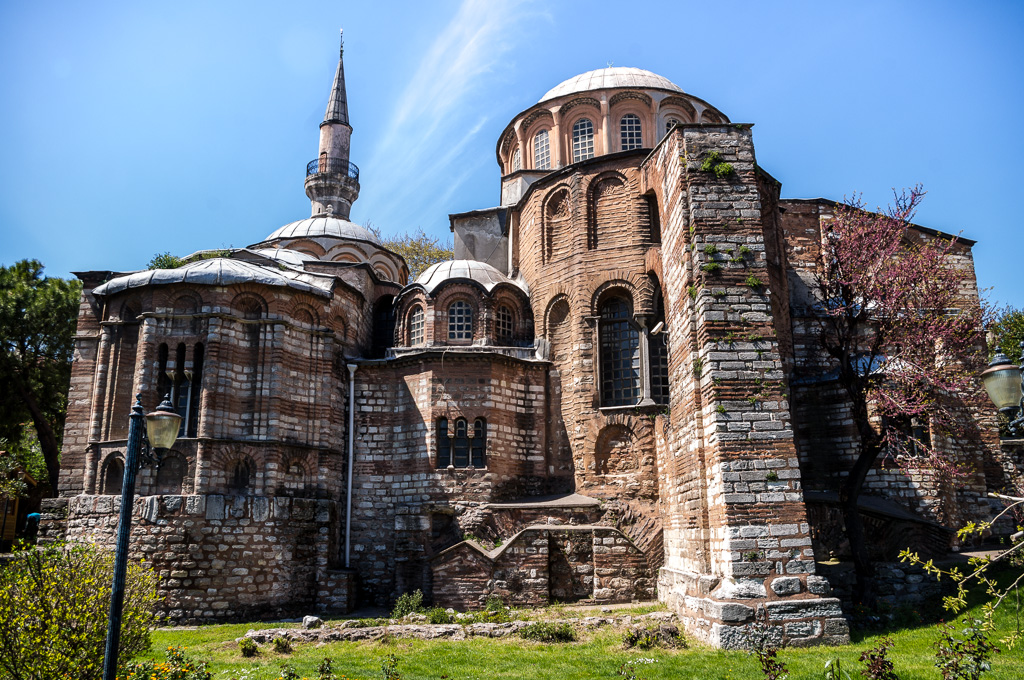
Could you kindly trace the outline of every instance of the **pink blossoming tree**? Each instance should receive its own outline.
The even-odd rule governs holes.
[[[975,409],[985,407],[978,375],[984,366],[986,313],[973,294],[974,279],[956,265],[957,239],[908,229],[924,194],[919,186],[895,195],[895,203],[883,212],[867,212],[858,198],[837,208],[833,219],[824,225],[822,261],[815,281],[821,346],[832,361],[840,385],[849,400],[860,443],[856,458],[840,490],[840,501],[857,576],[854,599],[859,602],[871,601],[870,582],[872,574],[858,503],[868,474],[884,456],[916,448],[915,467],[928,466],[948,482],[961,473],[956,454],[947,444],[978,438]],[[913,420],[930,425],[931,438],[882,424]],[[932,446],[942,440],[946,446]]]

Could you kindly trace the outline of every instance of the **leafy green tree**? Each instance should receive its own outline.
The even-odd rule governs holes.
[[[992,348],[999,346],[1011,359],[1016,360],[1020,359],[1020,344],[1024,339],[1024,311],[1009,307],[999,311],[995,322],[991,328],[991,332],[994,337],[994,342],[990,344]]]
[[[90,545],[58,546],[20,552],[0,572],[0,680],[50,680],[57,678],[76,680],[94,680],[101,675],[113,568],[113,553]],[[127,659],[149,649],[151,628],[156,620],[153,611],[157,601],[155,573],[136,562],[128,565],[120,647],[121,658]]]
[[[0,499],[11,499],[25,495],[28,486],[23,479],[22,473],[26,472],[35,480],[47,479],[47,472],[41,449],[31,425],[24,427],[22,440],[12,442],[0,438]]]
[[[34,260],[23,260],[9,267],[0,267],[0,384],[5,386],[0,392],[0,438],[15,443],[24,439],[27,421],[34,427],[45,463],[51,494],[57,490],[60,465],[60,442],[62,437],[73,354],[73,346],[80,292],[80,282],[42,276],[43,264]]]
[[[181,266],[185,264],[185,260],[168,252],[156,254],[152,257],[147,266],[148,270],[161,269],[173,269]]]
[[[407,232],[403,234],[385,237],[381,237],[384,247],[398,254],[404,258],[410,271],[410,281],[414,279],[427,268],[436,263],[453,259],[453,244],[449,241],[444,242],[425,233],[422,228],[418,228],[413,232]],[[368,228],[379,236],[381,236],[379,231],[369,224]]]

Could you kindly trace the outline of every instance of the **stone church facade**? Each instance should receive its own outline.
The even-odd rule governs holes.
[[[350,126],[343,63],[339,60],[316,157],[306,168],[305,188],[313,212],[246,248],[201,252],[179,268],[135,272],[85,271],[61,474],[66,536],[76,540],[113,541],[130,407],[137,392],[148,407],[168,392],[184,418],[179,440],[158,466],[140,472],[132,551],[156,568],[170,619],[197,622],[352,609],[357,603],[382,605],[415,588],[443,607],[476,608],[492,594],[515,606],[565,602],[613,603],[660,598],[680,614],[691,634],[714,645],[739,646],[738,626],[766,615],[786,644],[810,644],[848,640],[845,618],[826,578],[816,573],[815,552],[841,551],[833,493],[851,455],[853,429],[815,348],[807,290],[831,201],[781,199],[780,184],[757,164],[750,125],[732,123],[724,113],[653,72],[607,67],[563,82],[512,120],[497,140],[502,205],[450,216],[456,260],[434,265],[411,282],[405,261],[348,218],[362,179],[349,157]],[[954,490],[920,474],[877,469],[866,519],[894,539],[937,551],[948,546],[952,520],[984,516],[985,466]],[[992,429],[980,427],[977,445],[955,444],[977,461],[995,441]],[[958,263],[973,286],[972,241],[960,240]]]

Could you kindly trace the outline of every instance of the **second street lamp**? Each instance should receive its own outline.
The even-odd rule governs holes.
[[[116,680],[128,554],[136,475],[140,464],[159,463],[160,451],[174,447],[182,419],[167,396],[153,413],[144,415],[140,394],[131,412],[126,452],[109,616],[104,661],[103,680]]]
[[[1021,415],[1022,411],[1021,406],[1024,401],[1024,387],[1020,367],[1012,362],[1009,358],[1000,348],[996,347],[994,356],[988,367],[980,376],[991,400],[996,407],[1009,421],[1008,428],[1012,435],[1018,436],[1024,432],[1024,419]],[[1021,342],[1021,350],[1024,354],[1024,342]]]

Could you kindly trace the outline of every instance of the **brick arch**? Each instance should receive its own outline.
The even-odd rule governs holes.
[[[156,469],[151,483],[153,493],[157,495],[180,495],[188,493],[192,490],[191,478],[195,471],[195,464],[190,461],[189,457],[176,450],[172,450],[164,453]]]
[[[552,297],[545,310],[544,321],[545,336],[550,344],[552,361],[559,363],[564,362],[570,356],[573,334],[573,308],[569,297],[562,292]]]
[[[307,455],[296,452],[292,452],[284,455],[281,460],[277,476],[277,492],[283,495],[306,495],[317,478],[315,467]]]
[[[648,418],[622,413],[600,414],[590,420],[584,442],[581,472],[585,487],[603,487],[609,489],[619,498],[644,498],[653,499],[657,497],[657,469],[653,422]]]
[[[244,291],[235,296],[231,302],[231,309],[234,311],[242,318],[254,320],[266,317],[268,310],[268,305],[265,299],[261,295],[248,291]]]
[[[121,322],[128,323],[133,323],[137,322],[137,318],[142,308],[142,300],[137,296],[134,295],[127,298],[123,301],[118,309],[118,318]]]
[[[493,317],[491,336],[497,345],[497,332],[496,325],[498,309],[503,306],[508,307],[512,315],[512,343],[526,342],[532,340],[533,329],[532,309],[519,288],[505,284],[496,287],[486,301]]]
[[[306,239],[300,239],[293,241],[289,241],[285,247],[290,250],[295,250],[302,253],[321,259],[325,256],[326,250],[319,244],[314,241]]]
[[[240,489],[236,486],[241,466],[248,474],[248,486],[245,494],[261,494],[264,486],[263,472],[265,468],[265,461],[261,451],[253,447],[239,447],[223,447],[213,453],[210,461],[211,487],[214,493],[236,494]]]
[[[683,122],[696,122],[698,117],[697,111],[689,101],[681,97],[667,97],[660,102],[659,107],[659,116],[663,119],[672,113],[682,113]]]
[[[184,292],[174,296],[170,306],[173,314],[178,315],[196,314],[202,309],[202,299],[197,293],[191,292]]]
[[[98,475],[97,492],[102,495],[120,495],[124,471],[124,454],[120,452],[112,452],[105,457],[100,466],[100,474]]]
[[[454,281],[446,285],[435,294],[432,306],[435,319],[433,341],[438,344],[450,344],[448,337],[448,320],[449,308],[458,301],[464,301],[470,306],[473,321],[472,330],[472,338],[467,342],[472,343],[484,335],[482,312],[486,306],[484,298],[486,294],[482,288],[474,284]],[[459,340],[456,344],[466,344],[467,340]]]
[[[630,238],[631,210],[628,180],[622,173],[615,171],[607,171],[599,174],[591,178],[586,187],[587,203],[587,249],[595,249],[611,242],[622,243],[617,239]]]
[[[541,238],[541,246],[542,262],[547,263],[572,252],[572,237],[571,226],[573,209],[571,187],[567,184],[563,183],[551,188],[544,197],[542,204],[541,217],[542,221]]]
[[[628,90],[615,94],[609,101],[610,108],[621,102],[629,100],[635,100],[640,102],[649,107],[651,104],[651,98],[647,95],[641,92]]]

